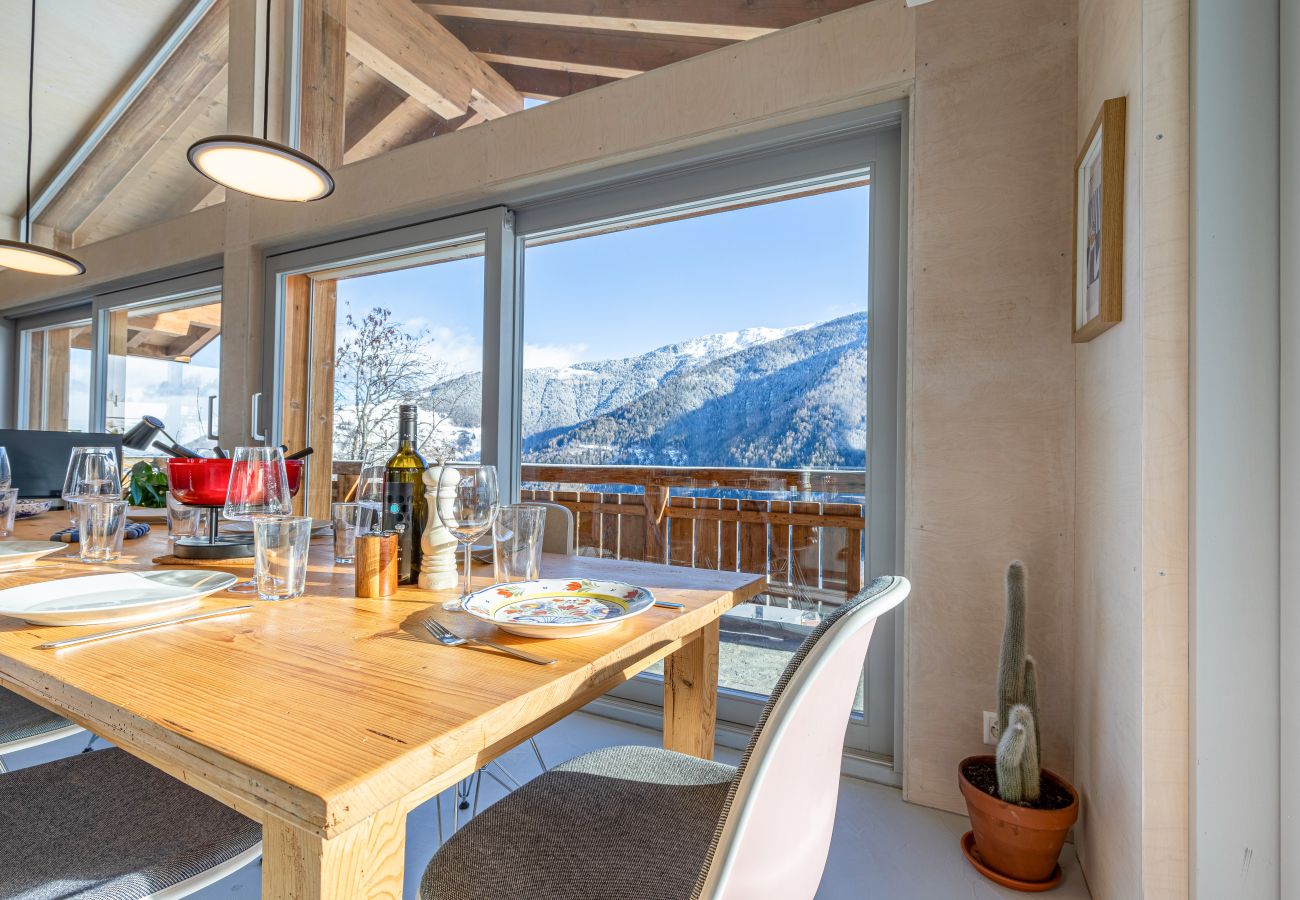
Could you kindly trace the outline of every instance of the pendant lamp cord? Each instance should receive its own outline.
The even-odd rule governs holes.
[[[31,242],[32,225],[31,218],[31,177],[33,142],[34,63],[36,32],[36,0],[32,0],[31,7],[28,96],[26,174],[25,181],[26,203],[26,213],[23,221],[25,233],[21,239],[25,242]]]
[[[264,86],[263,121],[263,139],[269,141],[269,83],[270,79],[272,6],[272,0],[267,0],[266,19],[264,33],[264,70],[263,74]]]

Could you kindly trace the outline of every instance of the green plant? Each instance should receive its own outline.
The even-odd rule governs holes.
[[[1016,561],[1009,565],[1006,576],[1006,614],[998,669],[998,718],[1002,731],[997,750],[997,776],[999,796],[1008,802],[1034,802],[1039,798],[1041,777],[1038,696],[1035,661],[1026,652],[1025,626],[1026,606],[1026,573],[1023,563]]]
[[[168,482],[166,472],[149,461],[139,461],[132,466],[128,474],[128,485],[123,497],[133,506],[152,508],[165,508],[165,494],[168,489]]]

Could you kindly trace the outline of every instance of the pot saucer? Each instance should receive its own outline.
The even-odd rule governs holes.
[[[1052,874],[1046,881],[1036,882],[1023,881],[1009,877],[990,868],[984,863],[975,845],[973,831],[968,831],[961,837],[961,845],[964,855],[973,867],[988,879],[1002,886],[1024,892],[1040,892],[1050,890],[1059,885],[1065,874],[1058,863]]]

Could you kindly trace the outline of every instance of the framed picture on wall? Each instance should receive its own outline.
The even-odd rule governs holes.
[[[1088,342],[1123,319],[1124,174],[1126,99],[1121,97],[1105,101],[1076,160],[1075,167],[1073,342]]]

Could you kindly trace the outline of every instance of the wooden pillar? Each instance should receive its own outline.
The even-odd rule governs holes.
[[[343,165],[344,147],[346,60],[346,0],[302,0],[302,31],[300,94],[300,149],[328,168]]]
[[[44,428],[45,391],[45,350],[46,332],[38,330],[29,332],[28,340],[27,415],[24,428],[39,430]]]
[[[45,332],[46,348],[44,429],[56,431],[66,431],[68,427],[69,411],[70,337],[72,332],[67,328],[56,328]]]

